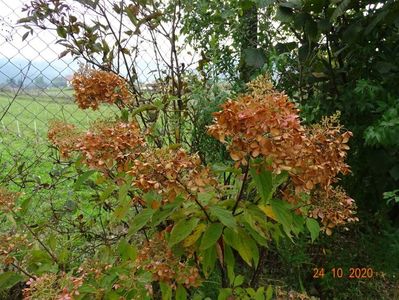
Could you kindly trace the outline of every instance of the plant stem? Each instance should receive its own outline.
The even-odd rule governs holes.
[[[238,206],[239,203],[242,198],[245,187],[245,184],[248,176],[249,170],[249,161],[245,168],[244,173],[244,177],[242,183],[241,188],[238,195],[237,196],[235,204],[233,208],[232,214],[234,215]]]

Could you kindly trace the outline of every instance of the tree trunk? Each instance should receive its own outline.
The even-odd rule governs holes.
[[[257,68],[249,66],[245,60],[245,51],[248,49],[255,48],[256,50],[258,43],[258,21],[257,8],[256,3],[244,0],[245,6],[242,16],[240,16],[240,35],[242,38],[240,53],[240,60],[239,65],[240,79],[245,82],[249,81],[251,76]]]

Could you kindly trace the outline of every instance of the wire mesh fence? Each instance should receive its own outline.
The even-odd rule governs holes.
[[[68,56],[59,57],[64,49],[58,42],[57,31],[45,30],[34,31],[31,35],[25,36],[27,29],[22,24],[18,24],[18,20],[27,15],[22,8],[30,2],[22,0],[15,0],[11,2],[6,0],[0,0],[0,120],[0,156],[7,157],[23,156],[28,157],[33,154],[47,150],[45,145],[48,122],[52,119],[63,119],[83,127],[87,127],[91,121],[99,117],[106,117],[113,113],[112,108],[104,106],[97,111],[80,111],[74,103],[73,91],[71,85],[72,75],[78,70],[80,61]],[[137,45],[133,58],[139,61],[134,68],[138,78],[137,83],[142,90],[152,86],[155,72],[162,73],[162,68],[167,66],[162,55],[162,51],[167,52],[171,49],[163,48],[165,41],[159,41],[155,44],[157,48],[158,56],[149,45],[151,34],[147,33],[135,41]],[[110,13],[111,18],[109,22],[118,22],[124,26],[125,22]],[[81,15],[87,13],[80,11]],[[127,71],[120,70],[122,74]],[[170,54],[165,52],[165,56]]]
[[[2,1],[0,3],[0,115],[1,120],[0,133],[0,154],[5,160],[21,156],[28,157],[35,153],[46,151],[47,147],[42,145],[46,138],[47,127],[49,120],[56,118],[68,120],[86,126],[95,117],[105,112],[95,113],[78,112],[73,102],[73,94],[70,85],[70,80],[77,67],[77,63],[67,59],[58,59],[60,49],[55,43],[57,38],[52,32],[37,32],[23,41],[22,37],[26,31],[22,26],[17,26],[17,20],[23,17],[22,8],[26,1]]]

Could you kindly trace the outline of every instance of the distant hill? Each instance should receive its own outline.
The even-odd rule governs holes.
[[[40,60],[35,60],[31,62],[31,66],[29,72],[25,81],[25,85],[30,85],[37,77],[42,76],[45,82],[48,83],[55,78],[59,76],[66,76],[72,73],[79,68],[76,62],[72,62],[67,66],[68,62],[61,61],[48,62]],[[14,78],[17,83],[20,80],[26,72],[29,61],[25,59],[18,58],[14,58],[9,60],[5,58],[0,58],[0,85],[6,83],[9,78]]]

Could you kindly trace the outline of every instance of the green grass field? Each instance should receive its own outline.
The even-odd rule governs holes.
[[[105,105],[96,111],[90,110],[81,111],[73,101],[72,90],[51,89],[43,91],[35,90],[28,93],[21,93],[12,104],[0,124],[0,160],[3,169],[15,168],[17,162],[39,160],[41,161],[33,171],[39,176],[47,176],[50,166],[48,162],[49,145],[47,138],[48,125],[50,120],[59,119],[76,125],[82,128],[88,128],[93,120],[100,118],[109,118],[115,115],[116,110],[113,107]],[[0,118],[12,99],[11,93],[0,92]],[[61,93],[64,97],[58,97]]]
[[[13,102],[9,110],[3,119],[1,125],[2,133],[16,134],[20,136],[25,136],[29,137],[34,136],[41,137],[45,137],[48,129],[48,122],[53,119],[60,119],[75,124],[84,128],[87,128],[91,121],[98,118],[112,116],[114,111],[110,106],[104,106],[96,111],[88,110],[84,111],[79,109],[73,101],[72,92],[67,90],[70,98],[57,98],[57,93],[65,95],[63,90],[53,90],[44,91],[47,94],[31,92],[30,94],[22,94]],[[11,101],[12,97],[0,92],[0,113],[4,111]],[[55,98],[50,98],[52,94]]]

